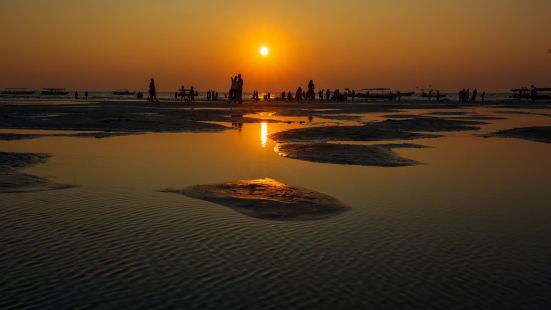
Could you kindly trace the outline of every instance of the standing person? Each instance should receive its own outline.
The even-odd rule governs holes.
[[[463,89],[459,91],[458,94],[458,99],[461,104],[463,102],[463,98],[464,94],[463,96],[464,92],[464,89]]]
[[[291,91],[288,91],[287,98],[288,101],[292,101],[293,99]]]
[[[158,100],[156,94],[156,89],[155,82],[153,78],[150,79],[149,88],[149,96],[148,101],[151,102],[158,102]]]
[[[85,96],[85,100],[88,100],[88,91],[85,91],[84,96]]]
[[[325,94],[326,98],[326,101],[329,101],[330,99],[331,92],[330,89],[327,89]]]
[[[318,90],[318,95],[319,101],[323,101],[323,97],[324,91],[323,89],[319,91]]]
[[[231,77],[231,86],[229,92],[229,99],[230,103],[234,102],[236,97],[236,90],[237,76],[233,77]]]
[[[475,88],[472,93],[472,97],[471,100],[473,103],[476,102],[477,97],[478,93],[477,89]]]
[[[315,86],[313,80],[310,80],[308,84],[308,90],[306,98],[308,100],[315,100]]]
[[[79,99],[79,95],[78,91],[75,91],[74,96],[77,101]]]
[[[532,103],[535,103],[538,95],[537,90],[537,88],[533,85],[531,85],[530,96],[530,97],[532,101]],[[518,96],[521,97],[521,95]]]
[[[194,89],[194,86],[191,86],[188,97],[189,101],[193,102],[196,95],[196,93]]]
[[[484,103],[485,102],[485,98],[486,94],[484,90],[481,95],[481,102]]]
[[[465,90],[464,95],[464,102],[469,102],[470,94],[470,88],[469,88]]]
[[[295,95],[297,102],[301,103],[302,102],[303,94],[302,88],[299,86],[296,92],[296,95]]]
[[[441,96],[441,94],[439,90],[437,90],[436,97],[436,98],[439,103]]]
[[[243,96],[243,88],[244,82],[240,73],[239,75],[238,73],[236,86],[237,90],[237,99],[240,105],[243,101],[242,94]]]

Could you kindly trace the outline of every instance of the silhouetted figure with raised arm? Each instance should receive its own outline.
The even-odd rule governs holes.
[[[156,102],[160,101],[157,99],[156,93],[156,89],[155,82],[153,78],[150,79],[149,88],[149,96],[148,101],[151,102]]]

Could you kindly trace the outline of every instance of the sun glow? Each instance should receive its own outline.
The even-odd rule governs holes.
[[[270,51],[269,51],[268,47],[264,46],[262,46],[259,51],[260,55],[264,56],[268,56]]]
[[[268,126],[267,122],[262,122],[261,125],[261,144],[263,148],[266,148],[267,144],[268,136]]]

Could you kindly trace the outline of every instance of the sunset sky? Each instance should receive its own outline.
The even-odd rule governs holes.
[[[255,89],[277,91],[304,86],[313,78],[319,88],[336,88],[393,87],[404,91],[430,87],[454,91],[458,88],[466,87],[497,91],[530,84],[551,87],[551,0],[448,0],[281,0],[277,1],[247,0],[238,1],[216,0],[189,1],[177,0],[2,0],[0,14],[1,55],[0,60],[0,87],[66,87],[71,89],[110,90],[118,88],[146,89],[149,77],[154,77],[160,90],[173,91],[181,85],[192,85],[201,90],[211,88],[223,91],[229,87],[229,77],[237,72],[244,75],[246,90]],[[265,58],[259,54],[260,47],[266,45],[271,53]]]

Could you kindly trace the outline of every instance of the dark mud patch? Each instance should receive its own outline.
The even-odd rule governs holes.
[[[310,142],[314,141],[318,142],[331,141],[370,141],[393,140],[410,140],[424,138],[431,138],[440,137],[439,135],[408,132],[400,130],[395,128],[381,127],[370,124],[361,126],[329,126],[300,128],[276,133],[270,136],[274,141],[282,143],[293,142]]]
[[[415,118],[400,120],[389,119],[379,123],[372,123],[371,126],[378,126],[384,128],[391,128],[402,131],[427,132],[435,132],[458,131],[478,130],[480,129],[479,125],[487,124],[483,122],[469,120],[433,117],[417,117]]]
[[[0,141],[12,141],[33,139],[53,137],[66,137],[89,138],[94,138],[98,139],[122,136],[136,135],[143,134],[143,132],[80,132],[82,133],[60,134],[28,134],[6,133],[0,133]]]
[[[0,152],[0,193],[17,193],[42,191],[62,189],[74,187],[73,185],[69,185],[59,184],[44,178],[22,173],[17,170],[46,162],[50,156],[49,154],[37,153],[12,153]]]
[[[286,143],[278,145],[277,152],[284,157],[314,162],[351,165],[390,167],[410,166],[420,164],[419,162],[399,156],[392,150],[396,148],[424,148],[425,146],[407,143],[399,144],[358,145],[327,143]]]
[[[505,130],[499,131],[494,133],[483,135],[485,138],[492,137],[511,138],[515,138],[545,143],[551,143],[551,126],[545,126],[541,127],[530,127],[516,128]]]
[[[231,208],[245,215],[255,218],[267,220],[317,220],[331,217],[348,210],[346,206],[331,196],[311,190],[299,187],[290,186],[276,180],[266,178],[266,179],[236,181],[224,183],[192,186],[184,189],[167,189],[162,191],[181,194],[193,198],[207,201]]]

